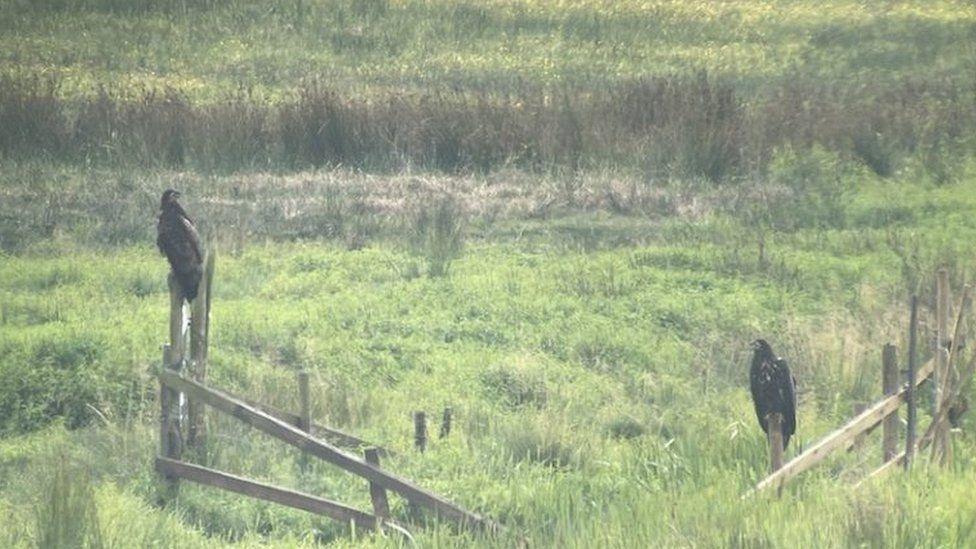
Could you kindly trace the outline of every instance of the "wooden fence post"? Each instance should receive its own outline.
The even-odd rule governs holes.
[[[427,440],[426,413],[423,411],[415,411],[413,416],[414,420],[414,430],[415,446],[420,452],[424,452],[426,448]]]
[[[838,450],[849,447],[853,439],[859,434],[881,425],[884,419],[895,412],[907,401],[908,387],[904,386],[891,396],[884,398],[873,404],[862,413],[817,442],[807,447],[796,456],[784,464],[781,470],[771,474],[757,484],[753,492],[759,492],[772,487],[778,487],[822,461]],[[935,366],[935,359],[928,361],[915,372],[916,384],[926,381],[931,375]],[[976,359],[972,365],[976,369]],[[902,462],[899,456],[898,463]]]
[[[312,424],[311,415],[311,406],[309,384],[309,373],[304,370],[297,372],[297,379],[299,395],[299,403],[300,407],[299,416],[299,428],[305,432],[310,433]]]
[[[168,387],[160,379],[160,453],[163,457],[176,460],[181,460],[183,444],[181,424],[180,393]],[[174,356],[170,345],[163,345],[162,368],[178,372],[182,363],[174,360]],[[174,477],[167,477],[167,497],[172,496],[178,488],[178,480]]]
[[[170,364],[176,363],[182,365],[185,359],[186,347],[186,318],[184,312],[184,301],[181,287],[173,274],[171,272],[168,277],[168,284],[170,296],[169,346],[170,350]]]
[[[936,357],[936,369],[932,379],[933,388],[932,413],[933,418],[937,415],[942,399],[943,390],[942,385],[944,376],[946,376],[948,365],[942,351],[946,346],[949,316],[950,298],[948,272],[946,268],[942,267],[937,270],[936,277],[936,339],[934,353]]]
[[[882,362],[883,370],[882,375],[884,396],[889,396],[897,392],[899,385],[899,374],[897,364],[897,348],[891,344],[885,344],[882,351]],[[897,448],[899,420],[897,413],[885,419],[882,426],[883,435],[882,440],[883,464],[894,458],[898,452]]]
[[[361,458],[346,452],[331,444],[311,436],[286,421],[275,417],[231,396],[173,372],[164,370],[159,377],[170,388],[184,392],[191,398],[199,401],[252,427],[322,460],[400,494],[410,502],[428,507],[443,517],[453,520],[459,524],[475,526],[494,531],[498,531],[498,525],[475,513],[467,511],[439,496],[415,486],[410,482],[371,465]]]
[[[185,314],[183,291],[174,275],[170,272],[167,278],[170,296],[170,311],[168,357],[164,358],[164,368],[182,373],[186,360],[187,324],[187,318]],[[183,421],[186,402],[186,396],[179,392],[173,390],[168,396],[167,403],[170,420],[170,427],[175,426],[178,436],[180,453],[185,445],[184,434],[186,426]]]
[[[442,421],[441,425],[440,434],[440,438],[444,438],[449,435],[452,427],[453,407],[445,407],[443,411]]]
[[[939,393],[939,402],[935,409],[935,413],[933,416],[933,431],[934,435],[931,453],[931,457],[933,462],[937,461],[944,466],[952,460],[948,454],[950,446],[949,435],[949,430],[947,422],[939,422],[937,418],[944,417],[941,408],[950,404],[946,401],[945,396],[952,387],[944,387]],[[941,348],[936,351],[938,355],[947,366],[944,372],[943,381],[945,385],[949,386],[951,379],[949,352],[945,348]]]
[[[769,444],[770,462],[770,472],[774,473],[783,467],[783,456],[784,450],[783,446],[782,427],[783,415],[778,413],[771,413],[766,416],[767,422],[767,436]]]
[[[378,522],[382,523],[390,518],[390,510],[385,489],[381,486],[373,482],[369,482],[370,494],[373,506],[374,512]],[[380,467],[380,461],[378,449],[374,447],[369,447],[364,450],[364,457],[366,462],[378,468]],[[378,530],[381,524],[377,524]]]
[[[962,328],[965,322],[965,312],[968,307],[972,290],[972,286],[966,283],[960,296],[956,312],[955,320],[950,331],[946,333],[943,347],[937,351],[941,354],[946,366],[941,387],[940,397],[934,422],[935,432],[935,443],[932,448],[932,456],[934,460],[937,456],[941,465],[946,466],[951,465],[953,458],[950,427],[944,419],[948,408],[953,405],[954,397],[960,380],[957,365],[960,354],[958,350],[962,347],[963,333]]]
[[[159,454],[164,457],[169,457],[170,453],[169,436],[170,428],[169,407],[171,390],[160,380],[159,384],[160,386],[159,400],[160,404],[160,425]],[[162,367],[167,368],[170,364],[170,347],[167,345],[162,345]]]
[[[908,410],[905,457],[904,464],[906,471],[910,470],[914,455],[915,445],[917,416],[915,392],[916,370],[917,304],[917,296],[913,295],[911,299],[911,304],[909,334],[908,365],[908,390],[906,396]]]
[[[191,319],[190,342],[191,367],[190,374],[193,379],[202,383],[206,383],[209,328],[209,318],[211,299],[211,287],[214,270],[215,253],[213,245],[209,245],[204,260],[204,272],[198,288],[198,293],[191,306]],[[205,437],[205,407],[200,403],[188,402],[188,428],[187,445],[192,447],[201,444]]]
[[[297,418],[297,427],[304,432],[311,434],[312,427],[310,394],[309,383],[309,375],[307,371],[301,369],[296,375],[298,389],[299,405],[299,412]],[[309,470],[309,461],[308,454],[303,452],[299,459],[299,468],[303,473]]]

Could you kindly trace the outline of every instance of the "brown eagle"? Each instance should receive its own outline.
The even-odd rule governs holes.
[[[177,200],[181,195],[177,190],[167,189],[161,196],[161,210],[157,226],[157,246],[167,259],[187,301],[191,301],[197,296],[198,288],[203,273],[202,256],[199,236],[194,224]]]
[[[768,432],[768,423],[767,416],[772,413],[782,414],[782,433],[784,450],[796,429],[796,394],[795,381],[784,359],[775,356],[768,342],[762,339],[757,339],[751,343],[754,350],[750,372],[750,386],[756,412],[760,425],[764,432]]]

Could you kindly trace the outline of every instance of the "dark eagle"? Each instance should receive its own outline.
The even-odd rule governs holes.
[[[751,343],[754,350],[750,371],[750,386],[756,412],[761,428],[768,433],[767,416],[772,413],[780,413],[783,419],[782,424],[783,448],[787,446],[791,436],[795,433],[796,422],[795,418],[796,402],[795,381],[784,359],[776,357],[767,341],[758,339]]]
[[[167,259],[186,299],[191,302],[196,296],[203,272],[202,255],[199,236],[193,223],[177,200],[181,195],[177,190],[167,189],[163,194],[161,200],[161,210],[157,226],[157,246]]]

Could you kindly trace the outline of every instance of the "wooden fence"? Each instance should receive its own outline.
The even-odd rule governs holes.
[[[177,490],[179,478],[315,513],[368,529],[388,529],[410,536],[405,529],[391,520],[386,491],[393,491],[407,500],[412,508],[424,507],[464,527],[474,527],[489,531],[500,531],[500,526],[485,517],[479,516],[380,467],[380,456],[390,453],[352,435],[316,423],[311,419],[310,394],[307,374],[300,372],[298,376],[300,410],[298,414],[283,411],[209,387],[206,383],[206,363],[210,294],[214,260],[210,254],[206,259],[207,271],[188,320],[185,315],[181,289],[170,275],[171,308],[170,344],[163,347],[163,368],[159,371],[161,415],[160,434],[160,453],[155,462],[156,469],[167,480],[171,494]],[[299,449],[306,456],[316,457],[368,481],[374,513],[368,513],[334,501],[236,476],[183,461],[183,448],[201,444],[205,436],[204,407],[212,408]],[[187,334],[190,342],[190,360],[186,361]],[[362,450],[363,458],[350,453],[348,449]]]
[[[955,307],[955,319],[950,332],[949,323],[952,317],[951,297],[947,273],[943,268],[936,276],[936,348],[933,357],[919,368],[915,368],[918,322],[917,298],[912,298],[909,326],[908,380],[900,385],[896,347],[888,343],[881,351],[883,398],[867,407],[844,425],[805,450],[785,464],[781,463],[782,448],[777,446],[775,437],[770,437],[771,473],[756,485],[746,496],[769,489],[780,490],[793,479],[838,451],[849,449],[877,427],[882,425],[882,464],[858,483],[877,477],[901,465],[910,467],[915,453],[932,446],[932,459],[944,465],[952,460],[950,431],[947,421],[949,408],[957,401],[976,368],[976,351],[962,369],[958,369],[965,314],[971,299],[971,287],[966,285]],[[933,388],[932,421],[921,439],[915,436],[917,424],[916,388],[929,379]],[[908,411],[905,443],[902,451],[898,452],[899,424],[897,413],[902,405],[907,405]]]

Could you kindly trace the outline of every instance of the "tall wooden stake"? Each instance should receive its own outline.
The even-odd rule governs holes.
[[[177,460],[181,459],[183,445],[181,420],[180,393],[169,388],[160,380],[160,454],[164,457]],[[162,367],[176,372],[180,371],[181,362],[173,360],[174,356],[170,345],[164,345],[162,351]],[[167,477],[166,497],[173,496],[178,488],[178,479]]]
[[[204,273],[198,289],[198,293],[191,306],[191,320],[190,343],[191,365],[190,374],[192,378],[202,383],[206,383],[209,328],[209,318],[211,299],[211,288],[214,271],[215,252],[213,246],[209,244],[204,261]],[[192,447],[201,444],[205,436],[205,408],[202,404],[194,402],[188,402],[188,422],[187,445]]]
[[[911,299],[911,304],[909,334],[908,365],[908,390],[906,396],[908,409],[906,445],[904,463],[906,471],[910,470],[915,451],[917,414],[915,393],[917,318],[917,296],[913,295]]]
[[[183,371],[186,363],[186,350],[188,323],[182,290],[174,275],[170,272],[167,279],[170,294],[169,351],[168,360],[164,363],[164,367],[181,372]],[[184,417],[186,402],[185,394],[174,392],[170,396],[168,404],[170,408],[173,420],[178,429],[181,450],[185,444],[185,428]]]
[[[882,351],[883,381],[883,391],[885,396],[889,396],[897,392],[899,385],[899,374],[897,364],[897,348],[891,344],[885,344]],[[898,452],[897,445],[898,441],[899,419],[896,412],[885,419],[882,426],[883,435],[882,439],[883,463],[890,461]]]
[[[187,321],[184,308],[184,301],[181,287],[173,274],[169,272],[168,283],[170,298],[169,343],[170,353],[170,363],[179,363],[181,368],[185,359],[186,347],[186,335]]]
[[[949,282],[947,268],[939,268],[936,274],[936,339],[934,353],[936,357],[936,368],[932,378],[933,391],[932,410],[932,416],[936,417],[942,398],[943,390],[942,383],[948,366],[945,356],[942,352],[946,347],[949,316]]]
[[[937,457],[940,464],[944,466],[952,465],[953,457],[950,426],[946,420],[948,407],[953,405],[953,397],[960,382],[959,373],[957,367],[959,352],[964,338],[962,330],[972,291],[972,285],[965,284],[955,311],[955,319],[945,341],[945,347],[939,350],[946,365],[942,382],[939,405],[937,409],[937,414],[934,418],[935,436],[932,448],[932,457],[934,461]]]
[[[935,408],[932,427],[933,431],[933,442],[931,448],[931,463],[939,462],[943,464],[944,458],[943,452],[947,444],[947,432],[942,425],[936,422],[937,418],[940,417],[939,410],[944,403],[942,396],[946,394],[944,389],[939,391],[939,402]],[[936,350],[937,360],[941,359],[941,362],[948,365],[949,354],[945,348],[940,348]],[[948,367],[944,372],[943,382],[948,381]]]

